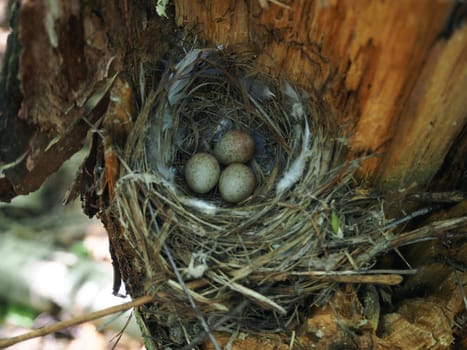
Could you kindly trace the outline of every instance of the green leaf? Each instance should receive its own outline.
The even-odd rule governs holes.
[[[12,324],[26,328],[31,328],[35,319],[39,313],[35,310],[31,308],[18,304],[10,303],[7,308],[5,317],[5,321]]]
[[[84,245],[83,242],[77,242],[73,244],[71,248],[72,253],[73,253],[79,257],[81,257],[85,258],[89,257],[89,253],[87,249]]]
[[[163,17],[168,18],[166,10],[168,5],[169,0],[157,0],[156,9],[157,14],[161,17]]]
[[[335,212],[336,211],[332,211],[331,218],[331,226],[334,232],[339,238],[343,238],[343,234],[342,230],[340,226],[340,220],[338,216]]]

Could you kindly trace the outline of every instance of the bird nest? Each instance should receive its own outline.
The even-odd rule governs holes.
[[[358,274],[369,270],[374,263],[375,247],[387,223],[378,202],[357,193],[352,174],[358,163],[345,161],[345,147],[334,124],[332,113],[320,100],[289,84],[255,72],[249,59],[221,49],[193,49],[180,58],[176,65],[162,74],[158,88],[146,97],[127,143],[124,157],[125,167],[116,187],[116,200],[113,209],[123,228],[123,233],[141,263],[146,280],[144,293],[155,296],[154,306],[148,309],[146,317],[153,320],[168,344],[195,344],[212,330],[259,332],[284,330],[292,326],[303,316],[307,306],[324,302],[332,293],[336,285],[334,276]],[[194,194],[185,182],[183,169],[188,159],[196,152],[210,152],[223,134],[232,129],[246,130],[253,136],[255,143],[254,158],[247,163],[257,179],[254,192],[242,202],[234,204],[223,201],[216,188],[205,194]]]

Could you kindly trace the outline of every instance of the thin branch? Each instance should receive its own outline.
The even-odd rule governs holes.
[[[320,281],[332,282],[347,283],[359,283],[370,284],[393,285],[397,285],[401,283],[403,279],[402,276],[395,274],[387,274],[389,275],[381,274],[347,274],[331,273],[309,272],[297,272],[292,275],[307,276],[311,278],[315,277],[320,279]]]
[[[435,210],[436,206],[432,206],[434,207],[427,207],[417,210],[402,218],[394,221],[390,223],[383,228],[385,231],[397,226],[401,224],[409,221],[419,216],[425,215],[430,213]]]
[[[59,322],[40,328],[34,330],[28,333],[21,335],[9,338],[0,339],[0,348],[5,348],[18,343],[21,342],[38,337],[44,336],[61,330],[110,315],[116,313],[120,312],[155,301],[152,296],[142,296],[130,302],[114,306],[98,311],[82,315],[65,321]]]

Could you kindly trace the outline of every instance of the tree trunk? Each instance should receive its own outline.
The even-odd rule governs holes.
[[[467,103],[463,93],[467,88],[465,5],[454,1],[405,1],[397,4],[366,1],[335,3],[328,1],[297,1],[289,5],[258,1],[221,1],[197,2],[177,0],[175,4],[175,20],[178,25],[194,30],[202,39],[216,45],[250,44],[258,48],[258,67],[302,85],[307,89],[317,91],[338,110],[340,120],[351,132],[350,144],[355,155],[378,153],[381,157],[373,157],[362,166],[361,174],[384,188],[426,187],[435,176],[447,176],[460,183],[465,165],[463,154],[466,148],[465,133]],[[48,3],[24,1],[13,17],[13,30],[4,64],[1,107],[3,115],[0,133],[2,141],[1,156],[3,176],[0,180],[2,199],[7,201],[19,194],[25,194],[37,189],[50,173],[56,171],[62,162],[81,147],[89,125],[79,121],[84,114],[92,124],[106,108],[106,96],[93,96],[106,79],[116,71],[134,86],[138,84],[135,66],[156,61],[168,50],[174,29],[173,22],[157,17],[152,3],[135,5],[123,0],[111,3],[97,1],[91,6],[75,0],[55,8]]]
[[[107,227],[115,261],[116,289],[121,275],[133,298],[142,290],[142,277],[131,262],[137,258],[129,255],[128,243],[119,236],[120,229],[107,210],[113,198],[113,185],[118,173],[119,162],[111,150],[123,147],[125,139],[140,100],[135,92],[141,90],[140,69],[156,67],[168,52],[177,48],[180,30],[186,30],[208,46],[223,45],[232,47],[244,45],[255,48],[257,68],[279,78],[284,78],[321,97],[336,113],[338,123],[345,126],[352,157],[371,155],[360,167],[360,176],[381,191],[448,190],[466,190],[467,106],[467,47],[466,4],[455,1],[422,1],[416,0],[392,2],[318,0],[314,1],[220,0],[200,1],[176,0],[165,9],[168,19],[157,15],[155,1],[135,2],[125,0],[88,2],[76,0],[61,2],[23,0],[16,3],[1,79],[0,117],[0,200],[9,201],[15,196],[33,191],[69,157],[83,146],[87,133],[92,130],[93,147],[69,196],[82,194],[87,215],[99,213]],[[306,345],[321,342],[319,318],[309,319],[303,340]],[[401,340],[390,331],[385,339],[376,337],[359,338],[360,346],[365,340],[377,341],[377,348],[395,348]],[[333,308],[329,307],[317,315],[337,329]],[[349,306],[356,294],[353,290],[347,296],[337,295],[335,303]],[[240,342],[239,348],[268,348],[265,342],[256,338],[246,345]],[[439,321],[450,330],[455,316],[450,314],[447,320]],[[405,323],[415,311],[407,306],[402,317]],[[448,299],[457,309],[460,302],[457,295],[448,295]],[[279,348],[289,342],[284,338],[274,342],[271,348]],[[331,344],[332,335],[326,333],[320,348]],[[455,276],[449,273],[445,288],[455,285]],[[442,297],[437,293],[429,302],[441,304]],[[388,329],[398,322],[388,318],[386,322]],[[347,342],[349,333],[341,332],[337,335]],[[145,89],[158,86],[155,80],[146,84]],[[439,340],[434,348],[447,349]],[[146,324],[145,335],[154,336]],[[424,328],[422,337],[432,334]]]
[[[464,95],[467,88],[467,29],[465,25],[465,5],[452,1],[427,1],[375,2],[370,0],[350,1],[303,1],[283,2],[287,7],[264,1],[268,6],[261,8],[261,2],[218,1],[200,2],[176,0],[176,20],[178,25],[196,29],[200,35],[216,45],[251,43],[258,46],[260,65],[275,75],[286,77],[310,90],[318,90],[338,110],[340,122],[346,124],[352,132],[350,143],[355,155],[375,153],[383,155],[371,159],[362,166],[361,173],[385,188],[402,188],[415,185],[425,187],[442,168],[443,162],[451,147],[455,149],[465,147],[465,138],[456,139],[462,134],[467,122],[467,100]]]

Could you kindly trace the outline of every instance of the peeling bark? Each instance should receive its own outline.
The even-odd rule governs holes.
[[[37,189],[49,175],[57,170],[63,162],[82,147],[91,125],[96,123],[106,110],[109,94],[100,95],[99,91],[109,78],[116,74],[127,76],[134,87],[138,78],[133,75],[141,62],[159,59],[166,44],[162,43],[160,25],[154,9],[143,4],[131,6],[124,0],[113,2],[102,1],[88,2],[74,0],[64,2],[30,1],[17,1],[11,24],[13,31],[10,36],[0,83],[2,87],[0,94],[0,200],[9,201],[17,195],[31,192]]]

